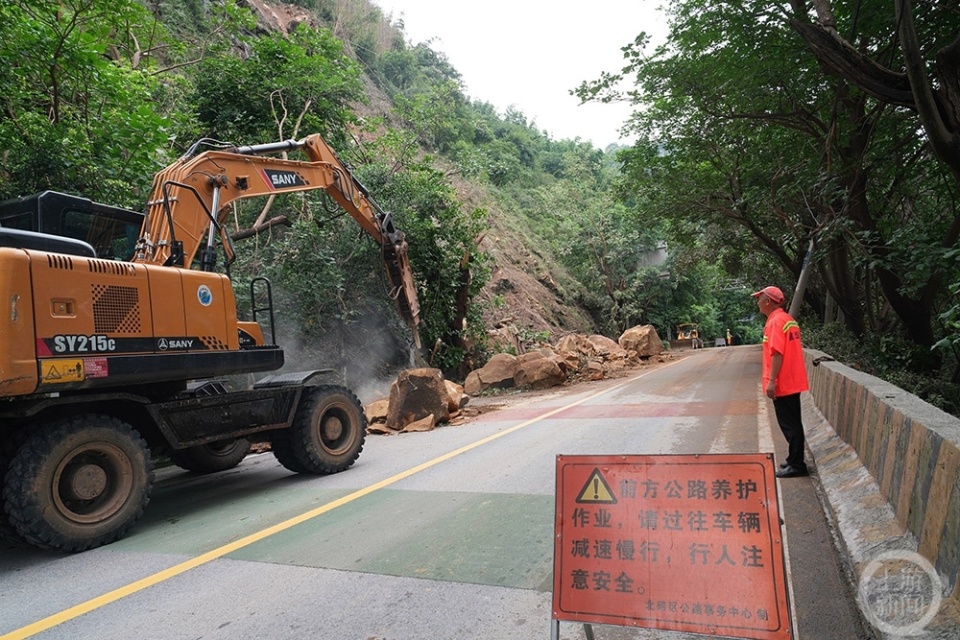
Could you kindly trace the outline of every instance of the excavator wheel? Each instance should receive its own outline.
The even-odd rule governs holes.
[[[4,501],[11,524],[24,539],[37,546],[72,552],[84,550],[107,544],[123,536],[140,517],[149,499],[153,481],[153,466],[146,443],[128,424],[109,416],[89,414],[55,421],[33,432],[11,460],[4,488]]]
[[[366,419],[361,403],[351,391],[341,386],[320,386],[304,388],[294,421],[290,428],[276,433],[273,440],[273,451],[279,462],[288,469],[297,473],[330,474],[339,472],[348,468],[356,461],[363,447],[366,434]]]
[[[26,542],[16,531],[10,521],[5,508],[3,499],[6,474],[9,468],[11,459],[15,456],[25,439],[24,429],[17,429],[9,432],[0,439],[0,543],[20,545]]]
[[[172,462],[183,469],[198,473],[213,473],[237,467],[250,451],[251,445],[249,441],[243,438],[236,438],[188,448],[170,452],[169,457]]]

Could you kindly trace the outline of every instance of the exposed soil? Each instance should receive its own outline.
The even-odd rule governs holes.
[[[280,31],[287,34],[300,23],[305,23],[316,26],[320,25],[311,11],[295,5],[276,2],[267,3],[260,0],[240,0],[239,4],[248,6],[260,16],[260,24],[266,31]]]

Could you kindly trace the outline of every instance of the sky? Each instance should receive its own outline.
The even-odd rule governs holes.
[[[492,104],[502,115],[509,106],[521,111],[538,130],[546,130],[555,140],[580,138],[602,149],[615,142],[627,145],[632,139],[620,137],[619,130],[631,112],[629,105],[590,103],[583,105],[568,92],[584,82],[598,79],[602,72],[618,72],[624,64],[622,47],[632,42],[642,30],[661,41],[666,31],[665,20],[658,8],[664,0],[590,0],[573,3],[567,0],[371,0],[396,22],[402,18],[409,43],[429,42],[431,49],[445,53],[452,66],[460,73],[468,97]]]

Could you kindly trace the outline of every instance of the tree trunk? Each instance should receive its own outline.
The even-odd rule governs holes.
[[[257,235],[267,230],[276,225],[292,226],[292,224],[287,216],[281,215],[266,221],[256,226],[246,229],[240,230],[231,235],[231,239],[236,241]]]

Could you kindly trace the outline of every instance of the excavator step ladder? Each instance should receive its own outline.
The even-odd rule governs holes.
[[[276,338],[274,308],[272,298],[272,287],[270,281],[265,277],[260,276],[253,279],[250,283],[250,292],[252,315],[252,320],[263,326],[259,319],[258,314],[266,313],[269,317],[271,340],[272,346],[277,344]],[[258,292],[261,300],[265,300],[264,306],[258,306]]]

